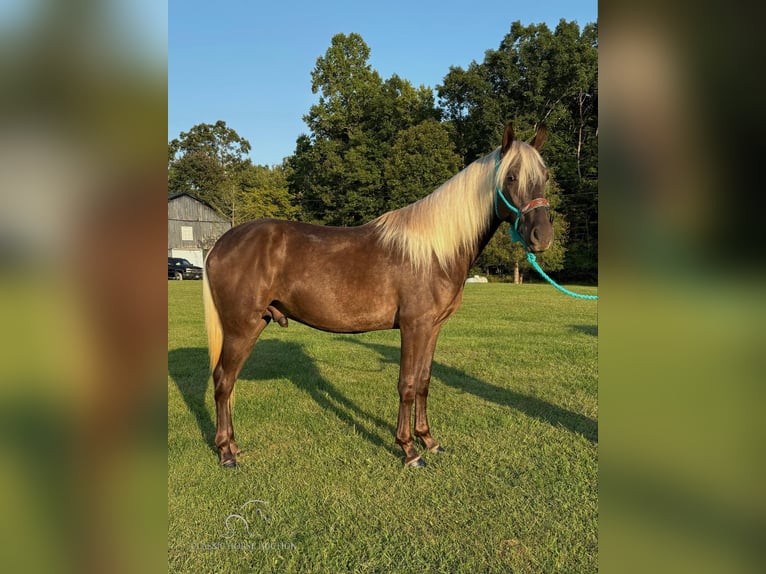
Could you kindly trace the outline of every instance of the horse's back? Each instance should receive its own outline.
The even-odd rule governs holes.
[[[212,265],[216,265],[218,260],[233,264],[235,259],[245,264],[256,259],[281,260],[283,264],[289,261],[293,264],[310,266],[312,262],[318,262],[324,265],[331,264],[334,258],[345,260],[346,264],[354,263],[351,259],[360,254],[372,255],[378,244],[377,236],[374,227],[367,225],[356,227],[335,227],[272,219],[260,219],[241,224],[229,230],[217,241],[208,258]]]

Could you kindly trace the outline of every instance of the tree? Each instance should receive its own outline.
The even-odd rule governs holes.
[[[400,132],[395,139],[384,169],[387,192],[387,209],[395,209],[412,203],[432,192],[461,169],[462,163],[460,156],[455,152],[454,147],[445,128],[434,120],[428,120]]]
[[[373,100],[378,96],[382,82],[380,77],[369,64],[370,49],[359,34],[353,33],[349,35],[338,34],[333,37],[330,46],[323,57],[319,57],[311,74],[312,82],[312,94],[320,93],[318,103],[312,107],[304,119],[315,136],[321,138],[348,140],[352,134],[360,129]]]
[[[243,172],[241,182],[242,187],[241,204],[239,211],[240,221],[246,221],[255,219],[268,218],[293,219],[297,216],[297,209],[291,203],[288,191],[286,169],[283,165],[271,167],[260,165],[248,165]]]
[[[302,136],[297,140],[296,153],[289,159],[290,175],[288,181],[291,191],[305,218],[314,222],[337,225],[353,225],[361,222],[377,209],[379,201],[380,160],[376,156],[375,143],[364,130],[365,120],[374,100],[378,97],[382,83],[379,76],[368,64],[370,49],[359,34],[338,34],[332,38],[331,45],[323,56],[318,58],[312,74],[312,93],[319,93],[318,103],[312,106],[304,119],[311,132],[311,136]]]
[[[320,96],[304,119],[311,133],[298,138],[295,154],[288,160],[290,171],[288,182],[295,204],[301,207],[303,217],[309,221],[333,225],[359,225],[402,203],[403,198],[421,198],[460,169],[446,131],[438,122],[439,117],[432,91],[426,87],[414,88],[411,83],[395,75],[384,82],[368,62],[370,50],[359,34],[335,35],[325,55],[319,58],[312,73],[312,90]],[[410,174],[404,172],[405,166],[417,170]]]
[[[168,189],[169,193],[190,192],[209,203],[234,224],[239,221],[238,211],[242,198],[242,178],[251,161],[244,156],[252,149],[250,143],[239,135],[224,122],[219,120],[214,124],[198,124],[171,141],[168,145]]]

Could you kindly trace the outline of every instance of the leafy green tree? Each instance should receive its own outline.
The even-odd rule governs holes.
[[[283,165],[271,167],[260,165],[248,165],[242,173],[241,183],[242,187],[241,204],[238,211],[239,215],[239,222],[265,218],[294,219],[297,215],[297,209],[292,205],[288,191],[286,169]]]
[[[190,192],[214,205],[217,201],[215,197],[225,181],[224,172],[214,155],[208,153],[202,150],[192,150],[182,154],[175,155],[171,152],[168,168],[168,193]]]
[[[408,81],[395,74],[383,83],[377,98],[373,101],[368,113],[366,129],[374,131],[381,142],[392,143],[401,131],[428,120],[439,120],[441,115],[435,104],[433,92],[430,88],[423,86],[416,88]]]
[[[319,100],[304,118],[315,137],[332,139],[349,140],[354,132],[360,131],[368,110],[380,92],[382,81],[377,72],[373,70],[368,62],[370,49],[359,34],[353,33],[349,35],[338,34],[333,37],[330,46],[323,57],[319,57],[311,74],[313,94],[319,93]]]
[[[218,121],[214,124],[198,124],[171,141],[168,146],[168,192],[190,192],[210,204],[234,225],[253,219],[273,217],[290,219],[297,216],[297,208],[292,204],[287,185],[287,169],[284,165],[271,167],[254,165],[246,155],[251,149],[250,143],[222,121]]]
[[[466,71],[459,67],[451,67],[442,84],[437,89],[444,116],[450,125],[451,131],[457,150],[463,157],[466,165],[481,157],[498,144],[502,136],[502,130],[507,121],[512,118],[517,126],[521,125],[516,115],[509,115],[501,109],[501,100],[495,92],[488,78],[485,66],[472,62]]]
[[[459,155],[454,151],[454,147],[445,128],[435,120],[428,120],[401,131],[395,138],[390,154],[386,161],[384,170],[387,193],[387,209],[395,209],[412,203],[432,192],[461,169],[462,161]]]
[[[209,203],[234,224],[240,220],[238,211],[242,198],[242,177],[250,162],[246,156],[252,147],[249,142],[240,136],[223,121],[218,120],[215,124],[202,123],[194,126],[187,132],[183,132],[168,144],[168,189],[169,193],[190,192]]]
[[[379,200],[380,163],[374,141],[364,129],[366,117],[380,93],[382,82],[379,76],[368,63],[370,49],[359,34],[338,34],[332,38],[331,45],[323,56],[318,58],[312,74],[312,91],[319,94],[318,103],[312,106],[304,119],[311,132],[311,136],[302,136],[297,140],[296,153],[289,160],[290,172],[289,185],[296,202],[307,220],[321,223],[337,225],[352,225],[360,223],[378,208]]]
[[[387,210],[400,206],[405,198],[420,198],[460,169],[446,131],[437,122],[439,115],[432,91],[426,87],[414,88],[411,83],[395,75],[384,82],[368,62],[370,51],[359,34],[334,36],[325,55],[319,58],[312,73],[312,90],[320,96],[304,119],[311,132],[298,138],[295,154],[288,160],[290,171],[288,180],[291,193],[305,220],[332,225],[357,225],[370,220]],[[407,167],[414,169],[413,173],[402,171]],[[436,138],[428,143],[428,137]]]

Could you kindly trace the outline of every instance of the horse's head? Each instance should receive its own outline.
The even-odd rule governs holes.
[[[538,130],[531,144],[515,141],[513,126],[509,123],[505,130],[498,158],[497,168],[496,211],[499,218],[512,224],[526,243],[530,251],[537,253],[548,249],[553,241],[553,232],[552,219],[548,213],[549,205],[544,196],[545,189],[548,178],[548,171],[539,152],[544,143],[547,133],[544,125]]]

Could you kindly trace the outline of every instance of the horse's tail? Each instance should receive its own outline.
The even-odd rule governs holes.
[[[216,367],[220,358],[223,342],[223,333],[219,314],[211,295],[209,281],[207,273],[207,257],[203,266],[203,295],[205,322],[207,334],[210,365],[211,373]]]

